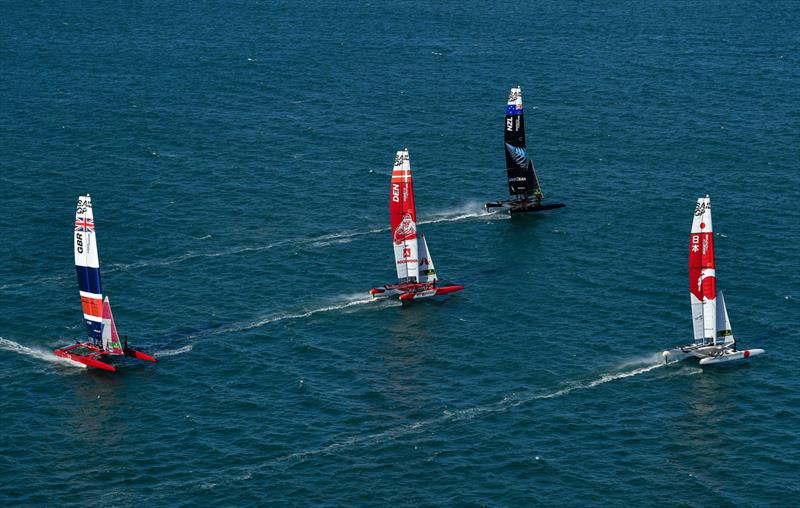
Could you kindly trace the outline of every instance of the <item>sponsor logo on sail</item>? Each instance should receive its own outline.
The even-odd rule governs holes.
[[[416,226],[410,213],[406,212],[394,232],[393,237],[395,243],[399,243],[405,240],[416,238]]]
[[[525,148],[516,147],[508,143],[504,144],[518,166],[525,168],[527,168],[528,164],[528,154]]]

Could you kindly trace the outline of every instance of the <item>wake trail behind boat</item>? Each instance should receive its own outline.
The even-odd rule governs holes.
[[[348,437],[322,447],[294,453],[273,459],[253,468],[246,469],[241,475],[230,478],[235,480],[248,479],[256,472],[288,462],[302,460],[313,456],[333,454],[339,451],[362,446],[383,444],[413,433],[417,433],[428,427],[450,422],[470,420],[483,415],[501,412],[539,400],[545,400],[561,397],[576,391],[590,389],[614,381],[640,375],[664,366],[659,358],[660,362],[618,372],[607,373],[591,380],[571,382],[559,389],[544,393],[537,391],[520,395],[514,394],[505,396],[498,403],[453,411],[445,410],[441,416],[402,425],[379,432],[366,435]]]
[[[0,337],[0,349],[10,351],[41,360],[62,365],[86,367],[57,356],[49,350],[45,350],[24,346],[16,342]]]
[[[145,260],[123,264],[112,264],[104,268],[104,273],[109,273],[133,270],[141,268],[169,266],[193,259],[206,258],[211,258],[248,253],[267,251],[278,247],[291,246],[308,249],[321,248],[336,244],[348,243],[357,237],[389,232],[389,227],[355,231],[345,231],[325,234],[312,237],[287,239],[266,244],[234,247],[216,251],[206,252],[189,252],[161,259]],[[429,218],[418,222],[423,225],[459,221],[478,218],[494,219],[508,219],[506,215],[487,212],[481,208],[476,210],[476,205],[472,204],[453,210],[436,213]],[[49,282],[63,282],[74,279],[74,273],[33,279],[22,282],[0,285],[0,290],[27,287]]]
[[[273,323],[286,320],[294,320],[306,318],[316,314],[341,310],[357,306],[374,303],[376,304],[381,303],[381,308],[392,306],[402,306],[400,302],[382,300],[369,297],[365,297],[359,294],[348,297],[343,302],[325,305],[318,307],[305,310],[301,312],[274,314],[250,321],[237,323],[230,325],[187,336],[186,339],[199,339],[223,334],[249,330],[261,327]]]

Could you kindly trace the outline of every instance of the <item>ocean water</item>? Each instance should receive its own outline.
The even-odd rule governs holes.
[[[0,271],[0,505],[7,506],[681,506],[796,506],[800,497],[800,363],[793,352],[799,338],[800,284],[797,267],[800,173],[800,5],[792,1],[424,3],[341,2],[107,3],[6,3],[0,30],[0,183],[6,204]],[[718,284],[724,290],[734,330],[743,345],[768,350],[747,365],[702,372],[696,364],[661,367],[659,351],[691,340],[686,247],[696,197],[709,193],[714,207]],[[141,349],[158,355],[158,364],[130,363],[113,375],[62,364],[49,351],[83,336],[72,257],[72,225],[76,197],[89,191],[93,198],[105,292],[111,297],[120,332]],[[418,212],[440,275],[467,288],[443,300],[402,307],[394,300],[370,300],[367,290],[395,278],[388,226],[388,183],[394,152],[406,145],[410,149]],[[481,203],[506,197],[501,129],[508,88],[523,86],[528,140],[545,192],[568,207],[535,216],[487,215]]]

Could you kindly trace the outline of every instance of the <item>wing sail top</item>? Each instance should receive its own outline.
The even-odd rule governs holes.
[[[510,194],[514,197],[526,199],[531,196],[541,197],[541,190],[532,160],[529,155],[526,145],[521,87],[511,88],[506,109],[504,136],[507,173]]]
[[[432,258],[430,254],[424,234],[421,237],[421,242],[419,245],[419,282],[421,283],[436,282],[438,279]]]
[[[89,339],[97,344],[101,342],[103,306],[99,261],[91,199],[89,195],[78,197],[76,210],[74,230],[74,257],[84,319],[87,327],[87,334]]]
[[[695,210],[690,237],[689,252],[689,284],[695,342],[703,344],[717,343],[717,303],[713,229],[711,215],[710,198],[707,196],[698,198]]]
[[[398,278],[401,282],[416,282],[418,278],[418,246],[415,208],[412,178],[408,150],[404,149],[397,152],[392,172],[390,198],[390,219],[397,274]]]

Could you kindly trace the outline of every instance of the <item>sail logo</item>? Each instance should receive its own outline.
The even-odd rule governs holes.
[[[508,143],[505,144],[507,149],[518,166],[523,167],[523,168],[528,166],[528,154],[525,148],[516,147]]]
[[[393,238],[396,244],[408,239],[412,239],[416,237],[416,226],[410,213],[405,213],[402,219],[393,233]]]
[[[394,162],[394,166],[401,166],[404,161],[408,161],[409,160],[409,156],[407,152],[398,152],[396,155]]]
[[[400,202],[400,185],[398,184],[394,184],[393,182],[392,187],[392,201],[395,202]]]
[[[75,231],[88,232],[94,231],[94,224],[92,219],[85,218],[79,219],[75,221]]]
[[[79,232],[76,236],[76,244],[77,252],[81,254],[83,253],[83,247],[82,236]]]
[[[699,216],[703,215],[706,211],[710,212],[711,208],[710,203],[708,202],[704,202],[698,201],[696,205],[696,206],[694,214],[695,216]]]

